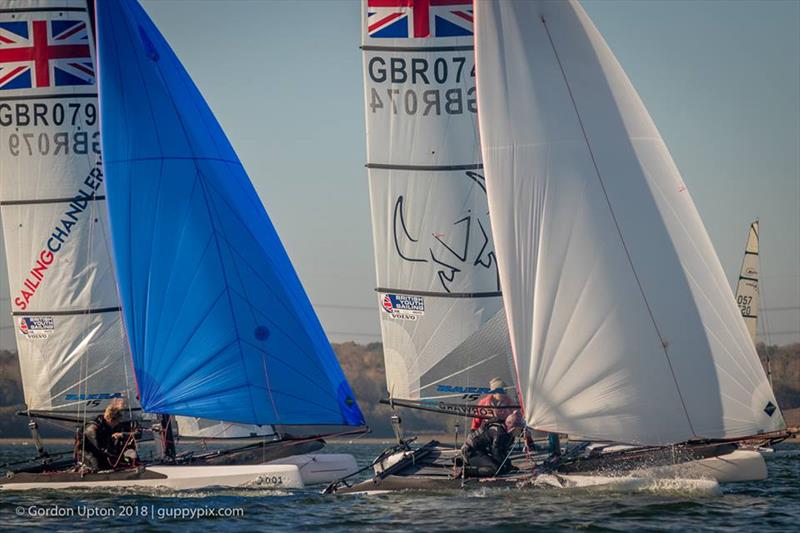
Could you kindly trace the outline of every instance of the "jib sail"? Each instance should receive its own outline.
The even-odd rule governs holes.
[[[578,2],[489,2],[476,5],[478,94],[482,144],[491,217],[505,302],[527,422],[535,428],[604,440],[650,444],[665,444],[705,438],[737,438],[784,428],[784,421],[705,228],[667,148],[640,99],[605,42]]]

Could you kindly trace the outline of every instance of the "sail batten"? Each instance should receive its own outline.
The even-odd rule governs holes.
[[[644,106],[608,47],[577,2],[486,2],[476,2],[476,58],[481,136],[490,211],[511,338],[528,423],[536,428],[616,441],[663,445],[695,438],[741,437],[783,428],[781,415],[768,408],[775,400],[736,310],[719,261],[684,183]]]
[[[215,118],[172,50],[139,5],[134,2],[105,1],[98,4],[102,133],[107,159],[112,240],[125,321],[130,335],[135,369],[145,410],[250,425],[363,425],[364,419],[292,265],[247,175]]]

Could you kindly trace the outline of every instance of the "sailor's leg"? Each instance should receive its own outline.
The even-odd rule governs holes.
[[[548,433],[548,451],[551,457],[557,457],[561,455],[560,439],[558,433]]]
[[[468,460],[468,465],[466,468],[465,473],[467,477],[493,477],[496,473],[500,465],[491,457],[487,455],[478,453],[470,456]]]
[[[83,450],[80,461],[84,468],[88,472],[96,472],[100,470],[100,462],[94,453],[88,450]]]

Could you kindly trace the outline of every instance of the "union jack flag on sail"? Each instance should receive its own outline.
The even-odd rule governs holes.
[[[27,21],[8,21],[0,22],[0,90],[85,85],[93,85],[96,81],[89,43],[89,35],[86,22],[81,20],[29,20]]]
[[[367,15],[368,35],[372,38],[421,38],[467,36],[473,35],[473,11],[472,0],[367,0]]]

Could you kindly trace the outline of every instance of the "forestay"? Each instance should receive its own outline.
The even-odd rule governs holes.
[[[646,109],[609,48],[577,2],[477,2],[476,47],[480,121],[491,217],[512,341],[528,423],[535,428],[621,442],[664,444],[696,438],[736,438],[784,428],[783,420],[718,259],[688,191]]]
[[[377,299],[381,321],[388,391],[391,397],[405,399],[460,398],[471,400],[488,391],[489,380],[498,376],[511,385],[510,351],[489,220],[477,128],[473,50],[471,1],[403,3],[367,0],[362,5],[362,39],[369,180],[378,290]]]
[[[744,255],[736,289],[736,301],[749,333],[752,340],[755,344],[757,336],[758,313],[760,301],[759,292],[759,221],[755,220],[750,226]]]
[[[237,157],[202,96],[160,33],[137,3],[107,0],[97,4],[101,100],[102,138],[105,153],[113,249],[126,327],[128,332],[142,405],[146,411],[224,420],[246,424],[364,424],[362,414],[298,278],[258,196]]]
[[[103,410],[110,398],[125,397],[131,407],[136,408],[133,375],[117,297],[108,236],[104,176],[100,151],[92,27],[85,0],[22,1],[4,5],[0,15],[0,202],[11,295],[12,312],[25,398],[29,411],[57,412],[77,419]]]

